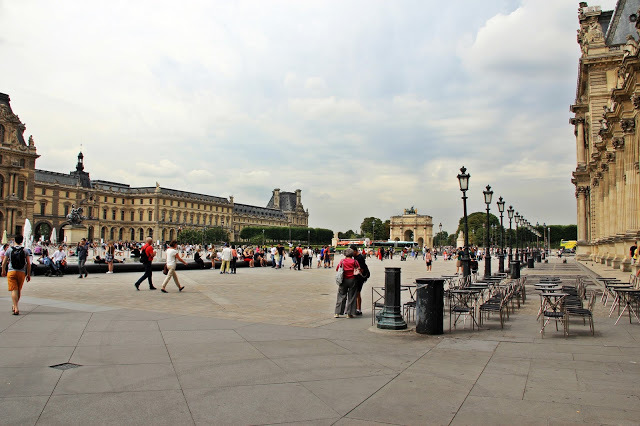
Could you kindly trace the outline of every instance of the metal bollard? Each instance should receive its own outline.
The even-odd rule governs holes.
[[[385,304],[376,327],[383,329],[399,330],[407,328],[407,324],[402,317],[401,310],[400,278],[401,268],[395,267],[385,267]]]
[[[512,279],[516,279],[520,278],[520,261],[518,260],[513,260],[511,263],[511,277]]]
[[[422,334],[436,335],[443,334],[444,296],[444,278],[416,278],[417,287],[416,292],[416,332]]]

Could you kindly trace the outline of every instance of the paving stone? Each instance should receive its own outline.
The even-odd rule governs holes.
[[[244,342],[246,342],[235,330],[191,330],[169,331],[165,330],[161,332],[165,343],[168,344],[183,344],[210,343]]]
[[[47,366],[68,362],[75,347],[52,347],[20,347],[0,348],[0,367],[49,367]]]
[[[169,363],[171,362],[168,352],[165,345],[108,345],[104,346],[83,346],[77,347],[71,358],[70,362],[85,366],[89,365],[144,364]]]
[[[108,319],[98,319],[92,318],[88,323],[85,331],[90,332],[117,331],[158,331],[159,329],[158,322],[150,320],[130,320]]]
[[[95,393],[164,390],[171,390],[180,388],[175,372],[171,364],[137,364],[133,365],[120,365],[86,366],[64,371],[60,380],[54,391],[54,395],[69,394]]]
[[[80,328],[62,332],[17,332],[5,331],[0,334],[0,347],[31,347],[38,346],[42,347],[51,346],[70,346],[75,347],[78,343],[83,332]]]
[[[118,331],[84,332],[78,344],[80,346],[94,346],[117,345],[161,345],[165,343],[159,330],[154,331]]]
[[[233,386],[282,383],[294,382],[292,376],[272,361],[267,359],[254,359],[244,360],[228,359],[222,362],[192,363],[174,362],[174,367],[182,388],[187,389],[196,389]]]
[[[345,379],[320,380],[301,383],[306,388],[341,415],[344,415],[348,413],[384,386],[397,376],[395,375],[378,376],[358,377]]]
[[[324,339],[306,339],[304,340],[285,340],[261,342],[252,342],[253,346],[266,356],[270,358],[275,358],[310,355],[337,354],[348,354],[352,352],[336,344]]]
[[[266,357],[248,342],[227,342],[222,344],[216,343],[203,343],[187,345],[179,344],[168,344],[166,345],[173,362],[190,363],[197,363],[212,362],[210,363],[223,362],[228,360],[261,359]]]
[[[183,391],[196,424],[261,424],[278,423],[332,418],[339,417],[337,413],[300,384],[289,383],[285,384],[277,384],[231,387],[211,389],[188,389]],[[242,400],[242,404],[237,403]]]
[[[165,390],[158,392],[152,391],[65,395],[54,395],[48,402],[37,424],[50,425],[85,425],[89,424],[136,425],[179,425],[194,424],[182,392],[178,390]]]
[[[4,398],[22,396],[49,396],[53,391],[62,373],[62,371],[46,367],[29,367],[27,368],[5,367],[0,369],[0,398]]]
[[[32,396],[30,397],[14,397],[0,398],[0,411],[2,414],[2,425],[35,425],[50,396]]]

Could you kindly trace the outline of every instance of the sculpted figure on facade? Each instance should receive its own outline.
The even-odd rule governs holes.
[[[627,35],[627,41],[623,48],[624,51],[623,58],[625,58],[629,56],[636,56],[638,52],[638,43],[632,35]]]

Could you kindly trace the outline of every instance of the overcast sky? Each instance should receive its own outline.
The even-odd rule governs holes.
[[[310,226],[339,230],[358,229],[363,217],[375,216],[385,220],[412,205],[452,233],[463,210],[456,175],[463,164],[470,171],[469,212],[485,209],[482,190],[490,183],[496,200],[500,194],[532,223],[570,224],[576,222],[574,187],[570,181],[576,162],[573,128],[568,122],[575,94],[579,48],[576,41],[578,0],[390,1],[383,0],[291,1],[86,1],[0,0],[0,91],[11,95],[12,107],[27,127],[25,136],[32,134],[39,152],[38,168],[62,172],[73,170],[81,144],[90,177],[142,186],[156,185],[220,196],[234,195],[236,202],[265,206],[276,186],[285,192],[301,188],[303,205],[310,210]],[[598,3],[607,11],[615,6],[615,0],[603,0]]]

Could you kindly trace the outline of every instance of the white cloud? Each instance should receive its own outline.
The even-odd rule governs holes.
[[[358,227],[363,216],[387,217],[413,205],[451,229],[461,214],[456,175],[463,163],[472,174],[471,207],[482,209],[481,190],[488,182],[510,202],[551,222],[566,223],[575,221],[570,175],[574,155],[568,108],[574,94],[578,52],[575,36],[577,21],[576,3],[564,1],[502,0],[467,2],[352,0],[341,2],[275,0],[266,4],[260,0],[220,1],[189,0],[179,8],[150,0],[82,4],[72,1],[31,0],[0,3],[3,64],[11,64],[0,69],[1,91],[11,95],[13,109],[26,122],[41,155],[37,168],[71,171],[82,143],[86,167],[93,178],[124,182],[136,186],[160,185],[223,196],[234,192],[236,202],[266,205],[273,188],[303,189],[303,203],[311,212],[311,224],[341,230]],[[612,7],[614,0],[603,0],[603,7]]]

